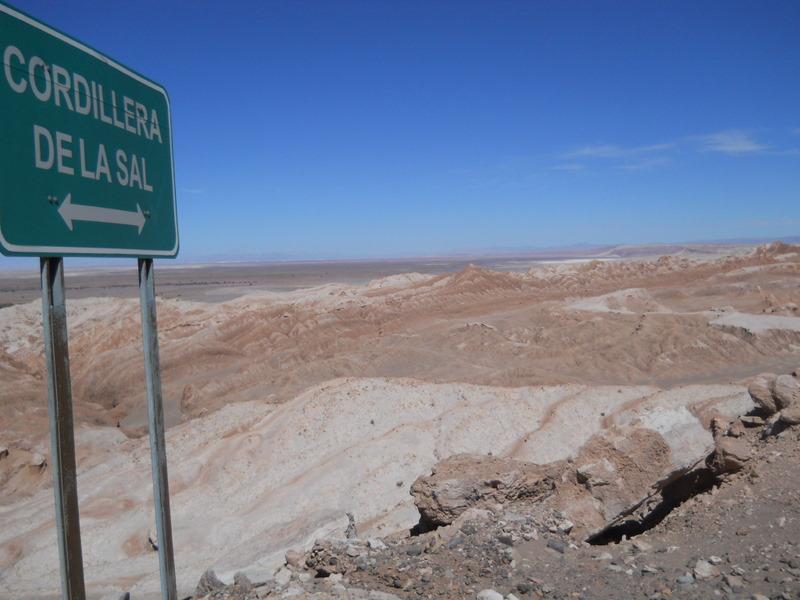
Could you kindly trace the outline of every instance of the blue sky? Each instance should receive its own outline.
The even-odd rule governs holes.
[[[591,243],[629,243],[751,237],[786,237],[800,232],[800,2],[601,2],[261,1],[255,2],[57,1],[19,0],[15,5],[164,84],[172,100],[182,259],[199,260],[210,257],[371,257]]]

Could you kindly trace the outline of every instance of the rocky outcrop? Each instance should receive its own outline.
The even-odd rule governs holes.
[[[780,416],[780,420],[786,424],[792,426],[796,425],[800,425],[800,403],[799,403],[792,406],[781,411]]]
[[[756,406],[768,414],[773,414],[778,410],[773,396],[773,386],[777,375],[770,373],[763,373],[757,377],[748,387],[748,391]]]
[[[790,375],[780,375],[775,380],[773,387],[773,395],[777,409],[780,411],[790,407],[797,403],[800,399],[800,382],[794,377]]]
[[[707,450],[699,450],[689,464],[677,463],[668,443],[661,434],[647,427],[616,426],[595,435],[585,444],[575,459],[539,465],[504,458],[469,455],[454,456],[439,463],[431,475],[418,478],[410,489],[420,513],[422,530],[449,524],[470,508],[492,509],[502,505],[522,505],[529,514],[535,514],[557,531],[571,532],[577,537],[588,535],[629,514],[646,500],[654,496],[678,476],[706,458]],[[562,517],[547,521],[546,514],[556,514]]]
[[[711,455],[706,459],[706,464],[711,471],[716,475],[721,475],[741,470],[749,459],[751,453],[750,444],[745,440],[732,437],[719,437],[716,441],[715,448]]]
[[[767,373],[761,374],[750,384],[748,391],[755,404],[768,416],[783,411],[800,404],[800,379],[798,379],[798,369],[791,374],[778,375]]]
[[[410,488],[421,517],[421,522],[431,528],[450,524],[469,507],[484,508],[519,500],[535,501],[554,491],[557,479],[565,466],[563,462],[542,466],[524,462],[487,456],[460,454],[448,458],[437,464],[431,475],[418,478]]]
[[[213,569],[208,569],[202,575],[196,587],[194,595],[196,597],[202,597],[217,591],[222,590],[226,587],[224,583],[218,579]]]

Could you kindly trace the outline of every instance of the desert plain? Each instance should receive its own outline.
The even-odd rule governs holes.
[[[800,247],[777,242],[765,245],[708,245],[596,248],[542,255],[356,262],[178,265],[157,263],[158,311],[176,564],[180,597],[239,598],[539,598],[796,597],[800,590],[800,524],[798,435],[791,411],[800,398],[800,266]],[[68,268],[68,314],[83,548],[88,593],[93,598],[159,598],[139,313],[134,267]],[[37,273],[13,270],[0,274],[0,598],[57,598],[59,589]]]

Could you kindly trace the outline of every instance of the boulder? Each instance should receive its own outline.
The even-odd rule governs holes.
[[[196,597],[201,597],[223,589],[226,587],[224,583],[218,579],[213,569],[207,569],[203,574],[200,579],[195,590],[194,595]]]
[[[588,493],[582,494],[589,502],[573,502],[565,493],[564,508],[578,528],[596,529],[626,513],[654,492],[653,486],[663,480],[668,480],[673,472],[683,467],[673,462],[674,456],[662,435],[652,429],[626,426],[617,426],[595,435],[584,445],[575,461],[579,466],[577,480]],[[698,457],[693,457],[692,463],[703,457],[707,450]],[[577,509],[583,503],[583,509]]]
[[[776,379],[773,385],[773,396],[776,406],[779,411],[794,405],[800,401],[800,383],[797,378],[790,375],[779,375]]]
[[[780,420],[785,423],[792,426],[796,425],[800,425],[800,402],[781,411],[780,416]]]
[[[761,409],[768,414],[773,414],[778,410],[773,397],[773,385],[777,377],[774,373],[764,373],[757,376],[755,380],[748,386],[748,391],[755,404]]]
[[[715,448],[705,462],[714,474],[718,475],[735,472],[741,470],[749,459],[751,450],[749,443],[746,440],[728,437],[721,437],[716,440]]]
[[[254,586],[250,580],[245,573],[241,572],[236,572],[234,575],[233,584],[236,591],[246,594],[252,591]]]

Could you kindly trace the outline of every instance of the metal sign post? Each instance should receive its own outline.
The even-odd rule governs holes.
[[[63,273],[63,256],[138,257],[155,513],[163,600],[177,600],[171,529],[153,275],[153,257],[175,258],[179,247],[170,108],[165,88],[69,36],[0,1],[0,252],[8,256],[41,256],[41,280],[53,475],[63,600],[85,600],[80,536]]]
[[[151,451],[151,463],[154,492],[157,538],[162,594],[163,600],[176,600],[177,596],[174,566],[170,511],[162,396],[157,329],[153,259],[139,259],[138,263],[142,332],[148,404],[149,435]]]
[[[84,600],[85,595],[80,534],[71,393],[63,269],[63,259],[59,257],[42,257],[40,261],[45,360],[46,364],[51,446],[51,461],[56,511],[56,523],[63,598],[71,600]]]

